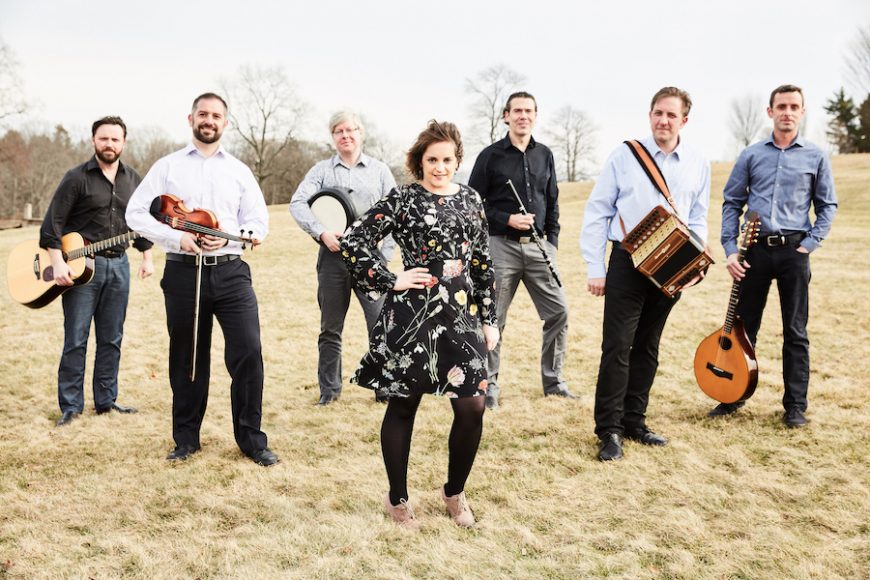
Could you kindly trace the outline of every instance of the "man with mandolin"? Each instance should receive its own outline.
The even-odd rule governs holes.
[[[734,281],[742,281],[736,313],[743,321],[749,341],[755,345],[771,283],[776,279],[783,322],[783,422],[790,427],[801,427],[807,424],[806,413],[809,376],[809,342],[806,328],[808,319],[810,271],[809,254],[818,248],[828,233],[838,205],[829,161],[824,152],[799,134],[800,123],[805,111],[802,89],[793,85],[783,85],[772,90],[767,111],[773,122],[773,131],[770,137],[745,149],[737,160],[724,189],[721,239],[727,258],[727,268]],[[737,243],[740,217],[744,209],[760,216],[760,230],[757,243],[750,247],[743,262],[738,259]],[[732,414],[744,405],[743,401],[720,403],[708,415],[715,417]],[[809,214],[812,206],[816,223],[811,223]]]
[[[188,119],[193,135],[192,144],[157,161],[134,193],[127,208],[127,221],[136,231],[163,246],[166,251],[166,265],[161,285],[164,295],[169,335],[169,377],[173,395],[173,436],[176,446],[166,458],[171,461],[184,460],[200,450],[200,430],[207,406],[210,372],[210,352],[213,318],[222,326],[225,342],[225,363],[232,381],[230,389],[235,440],[244,454],[261,466],[274,465],[279,459],[267,446],[267,435],[260,429],[264,373],[257,300],[251,282],[250,267],[240,257],[246,245],[257,245],[268,233],[269,218],[263,194],[250,169],[224,149],[219,141],[228,123],[226,101],[215,93],[205,93],[195,99]],[[235,236],[226,231],[248,234]]]
[[[124,218],[127,203],[142,178],[120,160],[126,141],[127,127],[120,117],[108,116],[95,121],[92,126],[93,158],[67,172],[54,194],[41,228],[39,245],[49,253],[54,284],[70,288],[62,294],[64,317],[64,345],[58,371],[58,397],[61,414],[56,426],[66,426],[84,411],[84,382],[87,343],[92,319],[95,327],[96,351],[93,375],[93,396],[97,414],[114,411],[125,414],[136,413],[136,408],[118,405],[118,375],[124,324],[129,296],[130,274],[126,252],[129,229]],[[76,286],[75,274],[67,263],[61,239],[72,231],[89,241],[96,242],[117,237],[124,242],[94,253],[91,282]],[[152,243],[142,237],[132,243],[144,255],[138,273],[141,279],[154,273],[151,252]]]
[[[688,93],[674,87],[664,87],[652,97],[649,114],[651,135],[634,143],[644,152],[658,178],[635,155],[629,141],[617,148],[608,158],[586,204],[580,243],[588,271],[587,290],[594,296],[605,296],[602,349],[595,397],[595,432],[599,439],[598,459],[605,461],[623,458],[623,438],[646,445],[664,446],[668,440],[648,429],[646,413],[651,388],[657,371],[659,343],[667,319],[680,294],[668,295],[635,267],[633,257],[621,242],[628,236],[626,228],[632,231],[659,207],[664,214],[677,213],[703,246],[707,235],[707,210],[709,202],[710,164],[698,152],[682,142],[680,132],[687,122],[691,104]],[[604,267],[607,243],[612,245],[608,268]],[[697,281],[699,275],[691,275],[694,279],[681,287],[686,287]]]

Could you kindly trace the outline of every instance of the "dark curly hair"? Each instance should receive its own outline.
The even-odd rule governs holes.
[[[421,132],[407,153],[405,166],[408,173],[418,180],[423,180],[422,162],[424,153],[429,146],[435,143],[446,142],[452,142],[455,147],[455,153],[458,166],[463,156],[463,147],[460,133],[455,124],[448,122],[439,122],[433,119],[428,122],[426,129]]]

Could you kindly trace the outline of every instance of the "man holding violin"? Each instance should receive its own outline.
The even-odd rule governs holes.
[[[200,450],[200,429],[207,405],[210,371],[210,352],[213,317],[217,318],[225,338],[225,362],[231,378],[231,404],[235,439],[241,450],[258,465],[268,466],[277,463],[279,458],[267,447],[267,436],[260,428],[264,375],[257,300],[252,287],[250,267],[240,258],[246,243],[258,244],[268,233],[268,214],[262,192],[249,168],[222,148],[219,140],[228,124],[226,102],[218,94],[205,93],[194,100],[189,122],[194,136],[190,145],[157,161],[136,190],[128,205],[126,217],[131,228],[165,248],[167,261],[162,281],[170,340],[169,376],[173,394],[173,437],[177,446],[166,458],[171,461],[183,460]],[[152,207],[160,196],[163,210],[170,204],[172,212],[183,218],[175,222]],[[245,232],[248,238],[225,234],[224,231]],[[195,331],[197,335],[195,357],[192,351]],[[198,326],[194,325],[198,297]]]
[[[342,388],[341,353],[343,328],[351,297],[352,279],[339,252],[340,239],[344,232],[329,232],[315,216],[309,206],[309,200],[325,187],[343,189],[359,208],[369,208],[397,185],[388,165],[361,152],[366,132],[359,116],[349,111],[340,111],[331,116],[329,126],[336,152],[331,158],[317,163],[308,172],[291,199],[290,211],[300,227],[321,244],[317,261],[318,288],[316,293],[321,311],[321,328],[318,340],[318,379],[320,390],[319,406],[329,405],[339,398]],[[384,297],[372,301],[359,290],[354,290],[363,310],[369,334],[373,329],[384,302]],[[391,258],[395,245],[391,237],[386,237],[380,251],[387,261]]]

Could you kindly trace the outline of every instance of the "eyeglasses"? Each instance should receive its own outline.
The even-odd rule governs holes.
[[[359,127],[356,127],[352,129],[348,129],[336,130],[332,132],[333,136],[339,136],[350,135],[354,133],[359,131]]]

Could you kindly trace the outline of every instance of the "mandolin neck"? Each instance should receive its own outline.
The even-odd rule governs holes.
[[[723,328],[724,333],[730,334],[732,330],[739,298],[740,281],[735,280],[732,284],[728,307]],[[748,247],[740,247],[738,254],[738,263],[742,265],[744,263]]]

